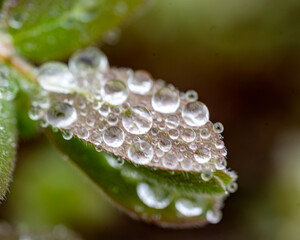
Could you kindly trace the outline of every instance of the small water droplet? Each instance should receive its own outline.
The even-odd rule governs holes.
[[[213,127],[215,131],[217,134],[221,134],[224,130],[224,127],[222,123],[218,122],[214,123]]]
[[[209,161],[211,157],[211,153],[208,149],[203,147],[199,147],[196,152],[195,151],[194,157],[197,162],[202,164],[207,162]]]
[[[207,221],[213,224],[217,224],[216,223],[220,222],[220,221],[222,218],[222,213],[221,211],[217,211],[215,212],[211,210],[208,210],[206,214],[206,217]]]
[[[3,67],[1,67],[0,70],[0,99],[3,99],[9,101],[14,99],[18,91],[18,86],[16,82],[9,76],[8,70],[7,70]]]
[[[192,102],[197,101],[198,99],[198,93],[196,91],[192,90],[188,90],[185,94],[185,97]]]
[[[208,181],[212,179],[213,175],[211,171],[210,170],[206,170],[201,173],[201,177],[203,181]]]
[[[232,193],[236,192],[238,188],[238,184],[236,182],[232,181],[232,182],[228,184],[227,188],[228,192]]]
[[[138,164],[146,164],[150,162],[153,158],[154,153],[153,148],[150,143],[143,141],[138,141],[134,143],[128,148],[128,156],[131,161]]]
[[[187,142],[191,142],[195,140],[196,134],[194,130],[190,128],[184,128],[182,131],[182,132],[181,136],[184,141]]]
[[[69,140],[72,139],[73,135],[71,130],[64,130],[62,133],[62,135],[65,140]]]
[[[176,168],[178,164],[178,160],[176,154],[174,153],[166,153],[163,158],[162,162],[164,167],[168,169],[174,169]]]
[[[166,126],[171,129],[177,128],[179,124],[179,118],[175,115],[169,115],[166,119]]]
[[[164,137],[162,137],[158,143],[159,148],[163,151],[166,152],[168,152],[172,147],[172,143],[168,138]]]
[[[48,109],[46,117],[47,120],[53,127],[62,128],[66,127],[74,123],[77,119],[77,113],[75,109],[69,104],[61,102],[56,102]]]

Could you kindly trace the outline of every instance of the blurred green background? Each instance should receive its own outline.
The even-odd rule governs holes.
[[[279,240],[283,239],[296,240],[300,239],[300,110],[300,6],[299,0],[158,0],[152,2],[126,26],[111,33],[101,47],[108,57],[112,66],[116,66],[147,70],[156,78],[162,78],[184,91],[193,89],[198,92],[200,100],[208,105],[212,122],[221,121],[225,127],[225,143],[228,149],[228,165],[239,174],[239,190],[226,201],[223,213],[223,219],[218,225],[209,225],[203,228],[186,230],[167,230],[133,220],[114,208],[87,178],[69,162],[62,158],[43,136],[25,142],[21,141],[18,157],[18,163],[7,199],[0,207],[0,220],[36,226],[63,224],[78,232],[85,239],[172,239],[192,239],[221,240],[248,239]]]

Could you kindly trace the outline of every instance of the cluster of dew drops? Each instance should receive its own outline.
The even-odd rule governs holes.
[[[141,70],[135,71],[124,68],[111,68],[105,55],[98,49],[91,47],[77,52],[70,58],[68,65],[58,62],[49,62],[43,65],[37,70],[38,82],[44,90],[33,101],[33,107],[28,115],[34,120],[42,119],[42,127],[50,125],[55,128],[63,129],[63,135],[65,139],[71,139],[73,135],[93,144],[98,151],[104,150],[122,158],[129,159],[133,163],[172,170],[193,171],[203,172],[203,180],[209,180],[216,169],[221,170],[226,168],[226,149],[222,140],[223,125],[218,122],[214,124],[209,120],[209,111],[205,104],[197,100],[197,93],[192,90],[182,93],[172,85],[160,80],[153,80],[149,73]]]

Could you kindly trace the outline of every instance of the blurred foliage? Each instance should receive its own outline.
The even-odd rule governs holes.
[[[144,0],[63,0],[65,1],[57,0],[23,0],[9,7],[4,19],[5,23],[8,27],[8,31],[12,36],[14,45],[19,52],[28,59],[39,62],[51,59],[60,59],[65,58],[80,47],[86,46],[97,41],[109,30],[116,26],[136,8]]]
[[[80,229],[84,231],[89,231],[104,228],[110,224],[114,219],[115,211],[102,197],[99,193],[96,187],[92,186],[89,180],[87,179],[58,153],[47,141],[43,140],[35,144],[33,148],[28,146],[22,149],[19,155],[19,161],[15,175],[14,182],[11,187],[8,201],[1,207],[3,208],[0,212],[7,211],[7,220],[14,222],[19,222],[25,225],[32,226],[50,226],[62,223],[75,229]]]

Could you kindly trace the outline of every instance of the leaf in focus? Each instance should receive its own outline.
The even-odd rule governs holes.
[[[0,65],[1,68],[0,73],[0,91],[1,89],[0,96],[0,199],[3,199],[9,184],[12,174],[14,167],[15,157],[16,153],[17,137],[16,123],[15,104],[9,95],[10,93],[2,91],[6,85],[4,81],[8,80],[9,81],[12,79],[4,79],[2,75],[2,69],[3,65]]]
[[[60,59],[68,57],[71,53],[81,47],[88,45],[97,41],[108,31],[116,27],[140,4],[145,0],[42,0],[20,0],[15,6],[11,6],[6,15],[5,23],[13,39],[13,43],[18,52],[29,59],[38,62],[53,59]]]

